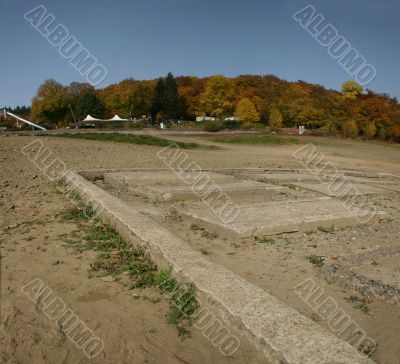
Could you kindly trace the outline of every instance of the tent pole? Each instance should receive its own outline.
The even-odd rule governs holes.
[[[75,124],[75,128],[77,128],[77,124],[75,116],[72,108],[70,104],[68,104],[70,110],[73,117],[73,119]]]

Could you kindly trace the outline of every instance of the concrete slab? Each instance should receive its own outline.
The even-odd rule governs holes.
[[[370,172],[372,171],[360,170],[355,170],[344,168],[346,169],[334,169],[329,166],[321,166],[321,168],[316,167],[309,169],[306,168],[288,169],[283,168],[279,169],[264,169],[263,173],[273,174],[277,173],[280,174],[284,173],[293,174],[313,174],[312,172],[320,171],[319,175],[324,176],[331,177],[339,175],[344,175],[350,177],[350,176],[359,177],[375,177],[375,178],[379,177],[376,171]],[[257,173],[262,173],[260,172],[254,172]]]
[[[120,187],[125,186],[129,187],[150,186],[164,186],[168,185],[172,186],[190,184],[194,184],[199,177],[199,172],[187,172],[183,180],[172,171],[166,170],[161,170],[159,171],[140,171],[128,172],[106,173],[104,175],[104,182]],[[235,177],[208,171],[203,173],[208,176],[212,181],[218,184],[238,181]]]
[[[369,298],[376,298],[384,300],[395,305],[400,305],[400,245],[396,244],[391,246],[381,247],[375,250],[369,251],[339,259],[335,264],[325,265],[321,270],[321,275],[328,281],[356,291]]]
[[[255,173],[250,175],[252,176],[250,177],[265,181],[268,181],[280,183],[305,182],[318,182],[319,180],[317,176],[311,174],[301,173]]]
[[[221,234],[225,235],[245,237],[278,234],[286,232],[309,231],[321,226],[326,227],[338,227],[355,226],[360,224],[354,213],[342,202],[338,200],[326,197],[319,198],[321,199],[303,200],[297,200],[273,202],[268,204],[242,207],[238,218],[233,222],[229,224],[223,224],[215,214],[208,208],[204,206],[195,206],[185,207],[181,212],[185,217],[208,227]]]
[[[387,185],[395,185],[395,181],[390,180],[388,179],[380,178],[376,178],[356,177],[347,177],[348,179],[349,180],[355,183],[363,184],[367,185],[371,185],[379,187]]]
[[[247,181],[239,182],[235,183],[226,183],[217,185],[220,188],[215,188],[215,185],[210,184],[204,185],[182,186],[151,186],[139,188],[132,188],[135,193],[146,197],[153,201],[160,202],[169,201],[192,200],[201,200],[205,196],[210,199],[213,195],[220,194],[221,190],[229,196],[231,197],[236,196],[246,197],[251,196],[258,196],[263,197],[268,196],[285,191],[285,187],[269,185],[252,181]]]
[[[373,186],[369,185],[365,185],[357,183],[353,183],[349,181],[343,183],[339,182],[338,183],[332,182],[333,183],[325,182],[316,183],[302,182],[293,182],[294,185],[303,188],[317,192],[329,196],[333,197],[337,197],[359,195],[364,195],[377,194],[388,193],[388,190]]]
[[[323,173],[327,175],[336,176],[341,174],[346,176],[347,177],[356,177],[375,178],[379,177],[377,172],[376,171],[362,170],[350,170],[346,169],[332,170],[326,170],[324,169]]]
[[[359,266],[352,269],[355,273],[361,274],[367,277],[381,282],[386,285],[391,285],[396,287],[400,289],[400,256],[386,256],[388,257],[383,257],[376,260],[372,263],[367,263]]]
[[[274,297],[230,271],[208,260],[205,256],[191,248],[187,243],[139,212],[131,208],[118,199],[73,172],[68,172],[65,177],[67,184],[89,202],[104,220],[109,223],[126,239],[141,242],[150,252],[153,258],[157,257],[172,268],[175,276],[193,284],[204,304],[212,305],[220,310],[223,319],[227,324],[234,325],[247,333],[248,337],[257,348],[265,353],[267,363],[289,363],[293,364],[338,363],[348,364],[359,363],[374,363],[369,359],[360,357],[349,344],[338,338],[319,325],[282,303]]]
[[[400,186],[396,185],[391,185],[387,184],[382,186],[381,187],[381,188],[392,192],[396,192],[400,193]]]

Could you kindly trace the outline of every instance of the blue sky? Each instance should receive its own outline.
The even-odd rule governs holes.
[[[367,87],[377,92],[386,92],[400,98],[400,74],[397,69],[400,56],[398,37],[400,26],[400,2],[395,0],[317,0],[313,1],[293,0],[140,0],[70,0],[66,1],[0,0],[0,34],[1,46],[0,69],[0,105],[29,104],[39,85],[46,79],[53,78],[64,84],[74,81],[85,82],[85,77],[79,74],[38,31],[24,19],[24,13],[41,4],[56,17],[55,24],[62,23],[108,71],[108,76],[98,87],[103,87],[126,78],[145,79],[156,78],[171,71],[176,75],[186,75],[205,76],[215,74],[234,76],[241,74],[272,74],[290,81],[302,80],[323,85],[329,88],[339,89],[344,81],[353,78],[310,35],[293,20],[292,14],[311,3],[377,70],[377,78]]]

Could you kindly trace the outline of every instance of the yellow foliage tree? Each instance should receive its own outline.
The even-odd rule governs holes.
[[[239,118],[245,123],[248,124],[258,122],[260,119],[260,115],[256,108],[254,104],[251,100],[247,98],[242,98],[238,103],[236,109],[235,115]]]
[[[272,130],[275,130],[281,128],[283,124],[283,118],[279,110],[274,108],[275,109],[272,109],[269,120],[269,124]]]
[[[373,122],[369,122],[365,127],[363,131],[363,133],[366,138],[371,139],[376,136],[377,130],[375,124]]]
[[[345,97],[349,99],[355,99],[360,95],[361,95],[363,90],[361,85],[356,82],[357,81],[350,80],[345,82],[344,82],[342,86],[342,92]]]
[[[200,98],[200,107],[203,114],[205,113],[212,116],[219,118],[230,115],[233,111],[234,107],[233,106],[235,96],[233,87],[234,87],[233,81],[223,76],[212,76],[207,82],[205,89]]]
[[[345,137],[347,137],[354,138],[358,136],[358,132],[359,132],[357,124],[355,121],[350,119],[350,120],[345,121],[343,125],[343,133]]]

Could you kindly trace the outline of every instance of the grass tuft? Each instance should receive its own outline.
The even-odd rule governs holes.
[[[168,269],[162,269],[154,275],[154,285],[162,291],[164,292],[168,292],[170,293],[174,291],[178,285],[178,284],[177,280],[173,277],[171,273],[171,269],[170,268]]]
[[[210,251],[207,250],[203,248],[201,248],[200,251],[203,255],[211,255]]]
[[[170,324],[174,324],[177,328],[180,336],[188,336],[189,333],[186,327],[191,324],[191,317],[195,314],[199,307],[199,304],[197,300],[195,291],[193,287],[180,287],[180,290],[176,291],[173,295],[170,301],[170,309],[169,313],[167,317],[167,322]]]
[[[311,255],[306,257],[310,262],[318,267],[322,267],[324,264],[324,257],[315,255]]]
[[[190,334],[187,328],[192,324],[191,318],[199,306],[196,296],[194,288],[190,286],[181,285],[172,275],[172,269],[164,269],[158,270],[157,266],[152,260],[149,255],[143,248],[126,241],[113,229],[99,220],[95,218],[88,227],[83,241],[70,241],[71,246],[80,251],[89,250],[97,251],[97,258],[95,262],[91,264],[91,272],[103,272],[114,277],[126,271],[131,281],[130,288],[133,289],[157,288],[161,293],[169,293],[169,299],[170,307],[167,317],[167,322],[175,325],[180,336],[186,337]],[[75,221],[79,221],[87,216],[83,213],[83,206],[78,205],[68,211],[68,215]]]
[[[81,201],[74,206],[67,209],[67,210],[62,216],[65,220],[78,222],[79,221],[86,221],[90,219],[94,216],[94,211],[91,205],[85,203]]]
[[[351,304],[353,308],[359,309],[363,312],[367,314],[369,313],[368,301],[364,298],[359,298],[358,296],[352,295],[349,297],[344,299],[351,303]]]
[[[265,237],[255,237],[255,240],[257,244],[269,245],[273,245],[277,243],[276,242],[273,238]]]
[[[319,226],[318,225],[317,230],[323,233],[331,233],[333,231],[333,227],[329,228],[323,227],[324,226]]]

